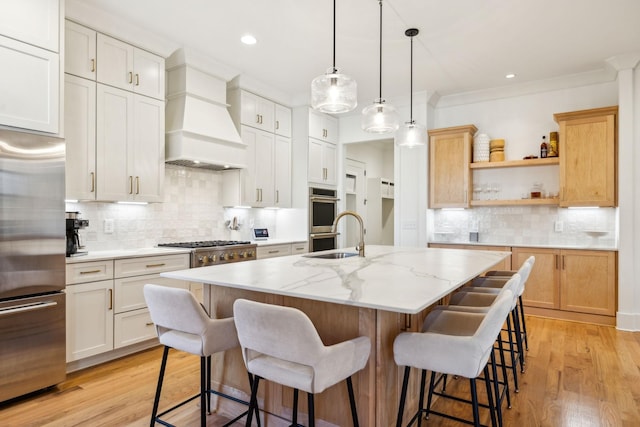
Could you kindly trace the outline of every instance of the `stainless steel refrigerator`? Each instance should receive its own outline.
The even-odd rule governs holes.
[[[56,138],[4,130],[0,130],[0,402],[34,391],[51,386],[65,379],[65,282],[64,141]]]

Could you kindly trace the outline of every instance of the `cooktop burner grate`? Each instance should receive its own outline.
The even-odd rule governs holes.
[[[210,240],[208,241],[179,242],[172,243],[168,243],[158,244],[159,247],[166,247],[189,248],[206,248],[222,246],[232,246],[252,244],[250,241],[226,240]]]

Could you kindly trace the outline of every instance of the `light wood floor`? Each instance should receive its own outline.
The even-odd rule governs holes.
[[[640,333],[624,332],[608,327],[529,317],[528,322],[530,349],[527,354],[526,373],[521,376],[520,392],[513,397],[513,409],[505,409],[505,426],[640,426]],[[69,375],[66,381],[55,388],[0,405],[0,426],[143,426],[148,425],[161,354],[161,349],[154,349]],[[171,352],[163,396],[163,402],[176,402],[195,393],[198,386],[199,359],[180,352]],[[199,426],[199,408],[194,401],[166,420],[181,426]],[[432,416],[426,426],[449,426],[458,424]],[[208,418],[208,427],[223,425],[227,418],[213,415]],[[458,382],[462,388],[467,385],[467,380],[459,379],[451,383],[454,388]],[[468,408],[461,407],[459,415],[468,417]]]

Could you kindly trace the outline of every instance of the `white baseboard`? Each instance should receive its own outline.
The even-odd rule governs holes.
[[[640,313],[629,313],[617,312],[617,319],[616,328],[620,330],[629,331],[640,331]]]

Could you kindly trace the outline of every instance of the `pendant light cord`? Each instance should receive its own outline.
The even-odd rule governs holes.
[[[333,73],[336,73],[337,71],[335,64],[336,64],[336,0],[334,0],[333,3]]]
[[[380,22],[379,43],[379,54],[380,52],[379,61],[379,97],[380,103],[382,100],[382,0],[379,0],[380,12],[380,19],[379,17]]]
[[[414,122],[413,117],[413,107],[412,109],[413,104],[412,100],[413,92],[413,36],[414,38],[413,34],[410,38],[411,43],[410,64],[410,121],[413,125]]]

